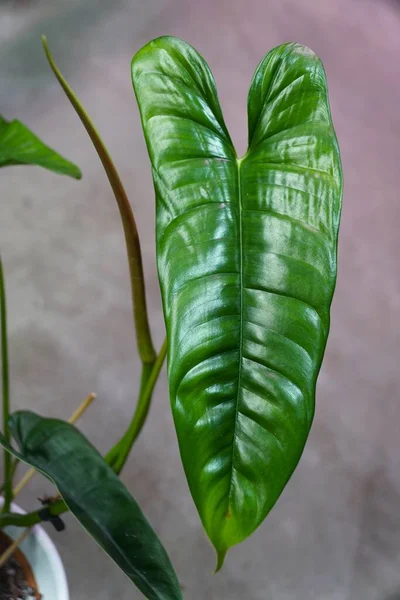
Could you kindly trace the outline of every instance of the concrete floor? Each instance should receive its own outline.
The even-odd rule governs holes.
[[[207,58],[216,78],[227,122],[240,151],[245,149],[246,131],[245,102],[250,79],[259,60],[273,45],[294,40],[309,45],[322,57],[327,71],[334,119],[342,151],[345,177],[345,195],[340,244],[339,276],[332,312],[332,329],[318,387],[316,419],[302,461],[273,512],[250,539],[232,551],[222,572],[213,577],[214,554],[203,533],[182,472],[168,404],[165,373],[160,380],[148,423],[123,476],[167,547],[185,590],[185,600],[400,600],[399,308],[400,128],[400,3],[393,0],[203,0],[197,3],[186,0],[21,0],[0,5],[0,108],[6,118],[20,117],[48,142],[81,165],[85,177],[80,183],[36,169],[10,169],[0,172],[0,246],[6,269],[9,300],[13,406],[67,418],[87,393],[96,390],[99,399],[81,421],[82,430],[103,452],[118,438],[131,414],[140,370],[132,330],[127,265],[118,212],[98,160],[78,120],[51,75],[40,47],[39,34],[45,32],[58,62],[94,118],[120,170],[134,207],[142,239],[152,326],[158,345],[163,339],[163,324],[154,256],[154,206],[150,171],[130,81],[129,65],[132,54],[149,39],[165,33],[177,35],[192,43]],[[72,600],[141,598],[139,594],[71,517],[67,517],[68,533],[55,536],[68,573]],[[50,486],[38,476],[19,500],[26,509]]]

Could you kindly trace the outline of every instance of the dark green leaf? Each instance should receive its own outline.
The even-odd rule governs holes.
[[[95,540],[147,597],[152,600],[178,600],[182,598],[179,584],[169,559],[161,543],[136,502],[114,472],[91,444],[73,425],[57,419],[46,419],[28,411],[19,411],[10,416],[10,432],[19,444],[20,452],[13,450],[1,438],[1,443],[16,456],[42,473],[54,482],[70,510]]]
[[[227,549],[247,537],[263,520],[276,501],[297,464],[309,432],[314,412],[315,386],[328,335],[330,306],[336,279],[337,237],[341,206],[342,180],[339,150],[331,120],[324,69],[314,52],[297,44],[286,44],[273,49],[261,62],[254,75],[248,98],[249,145],[245,157],[238,159],[221,114],[213,77],[204,61],[193,48],[176,38],[162,37],[146,45],[133,59],[132,76],[151,162],[157,202],[157,258],[167,327],[170,395],[181,454],[189,485],[205,528],[217,550],[220,566]]]
[[[9,122],[0,116],[0,167],[18,165],[37,165],[59,174],[67,175],[77,179],[81,179],[81,172],[78,167],[64,158],[56,152],[47,146],[24,125],[20,121],[16,120]]]

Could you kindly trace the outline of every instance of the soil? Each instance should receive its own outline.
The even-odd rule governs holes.
[[[32,570],[25,556],[20,549],[17,549],[0,570],[0,600],[41,600],[42,596],[39,592]],[[8,548],[12,541],[7,535],[0,531],[0,555]]]

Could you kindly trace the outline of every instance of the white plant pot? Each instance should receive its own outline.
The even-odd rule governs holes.
[[[31,531],[30,535],[21,543],[20,547],[31,567],[40,592],[43,596],[43,600],[69,600],[69,595],[67,581],[62,561],[54,544],[46,532],[40,525],[36,525]],[[15,540],[21,533],[22,529],[14,526],[4,527],[4,532],[10,537]],[[12,511],[24,514],[24,511],[14,504],[12,504]],[[0,507],[3,503],[3,499],[0,497]]]

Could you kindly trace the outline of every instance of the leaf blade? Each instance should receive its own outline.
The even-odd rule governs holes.
[[[10,419],[10,429],[20,448],[18,452],[5,445],[7,449],[42,473],[54,483],[71,511],[88,532],[144,594],[148,598],[152,600],[182,599],[179,584],[169,559],[161,543],[136,502],[114,472],[90,443],[73,425],[57,419],[45,419],[29,411],[20,411],[13,414]]]
[[[219,567],[228,548],[244,539],[261,523],[280,495],[301,455],[313,417],[315,387],[329,328],[329,309],[336,278],[336,251],[342,187],[340,157],[330,115],[324,70],[318,58],[309,50],[296,44],[286,44],[271,51],[261,62],[253,78],[248,100],[249,148],[244,158],[238,159],[223,120],[212,75],[199,53],[179,39],[166,37],[149,42],[132,60],[132,77],[152,166],[157,206],[157,261],[167,328],[170,396],[182,459],[191,492],[205,528],[219,555]]]
[[[79,168],[46,145],[22,123],[17,120],[8,121],[0,116],[0,167],[22,165],[36,165],[59,174],[66,175],[79,180],[82,176]]]

